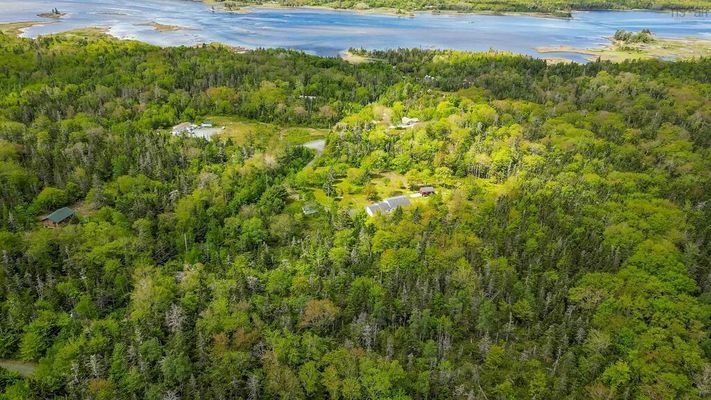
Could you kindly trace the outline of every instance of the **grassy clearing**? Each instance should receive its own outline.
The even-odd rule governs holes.
[[[364,185],[357,185],[351,182],[348,177],[336,180],[335,186],[340,196],[335,198],[327,196],[323,189],[316,187],[311,187],[311,194],[313,197],[313,201],[325,208],[329,208],[338,203],[340,207],[345,207],[358,211],[362,210],[369,205],[387,198],[404,195],[409,197],[411,204],[414,206],[428,202],[429,198],[416,195],[416,189],[410,186],[405,176],[396,172],[389,171],[378,174],[374,174],[368,182]],[[371,187],[377,195],[373,197],[369,197],[365,186]],[[326,173],[329,167],[321,167],[315,170],[315,173],[320,174]],[[445,195],[451,191],[443,188],[437,188],[438,193]]]
[[[339,54],[340,58],[345,61],[352,64],[356,64],[369,63],[377,61],[376,59],[356,54],[350,51],[344,51]]]
[[[231,139],[234,143],[242,145],[246,143],[254,137],[262,137],[274,135],[275,128],[273,125],[256,121],[244,120],[236,118],[215,116],[212,116],[205,119],[212,121],[215,126],[225,126],[223,132],[217,135],[218,138],[224,140]]]
[[[380,200],[386,198],[401,195],[409,194],[413,191],[409,187],[405,176],[394,172],[386,172],[373,175],[366,185],[357,185],[347,178],[339,180],[335,185],[342,197],[341,204],[349,204],[355,207],[363,207],[376,201],[368,197],[367,190],[364,190],[366,186],[372,187],[377,197],[372,197]]]
[[[323,139],[328,132],[328,129],[324,129],[304,127],[282,127],[272,124],[264,123],[256,121],[222,116],[210,116],[205,119],[212,121],[217,126],[223,126],[226,128],[217,137],[222,140],[230,139],[237,144],[245,144],[250,142],[263,143],[269,148],[276,147],[281,144],[300,145],[313,140]]]

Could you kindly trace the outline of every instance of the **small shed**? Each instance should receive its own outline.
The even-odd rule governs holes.
[[[419,192],[421,196],[426,197],[436,193],[433,187],[429,186],[424,186],[419,189]]]
[[[42,218],[42,222],[45,227],[50,228],[54,228],[63,224],[70,222],[73,218],[75,214],[74,210],[68,207],[63,207]]]

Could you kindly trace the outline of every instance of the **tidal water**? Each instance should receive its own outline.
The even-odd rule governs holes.
[[[602,46],[619,29],[638,31],[647,27],[660,37],[698,37],[711,39],[711,14],[676,14],[668,12],[636,11],[604,11],[576,12],[569,19],[513,15],[441,14],[419,13],[411,17],[328,10],[251,8],[245,13],[232,13],[215,11],[200,2],[175,0],[0,0],[0,23],[27,21],[40,21],[44,23],[27,28],[22,35],[30,37],[87,27],[105,27],[110,34],[120,38],[139,40],[161,46],[196,45],[202,43],[218,42],[248,48],[291,48],[318,55],[333,56],[350,47],[372,49],[403,48],[446,48],[475,51],[495,49],[541,57],[552,56],[584,61],[584,56],[572,53],[539,54],[536,47],[569,46],[583,48]],[[49,12],[54,7],[68,15],[58,20],[39,17],[38,13]],[[150,25],[155,23],[182,27],[178,31],[160,32]]]

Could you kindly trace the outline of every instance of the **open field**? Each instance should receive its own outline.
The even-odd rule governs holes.
[[[292,145],[300,145],[315,140],[324,138],[329,129],[310,128],[304,127],[281,127],[271,124],[249,120],[229,117],[215,116],[210,116],[205,119],[212,121],[216,126],[224,126],[224,130],[215,137],[225,140],[229,139],[238,144],[245,144],[251,141],[267,143],[267,147],[273,147],[280,143],[284,143]]]
[[[372,62],[377,61],[376,59],[356,54],[350,51],[345,51],[340,54],[340,58],[349,63],[354,64],[368,63]]]

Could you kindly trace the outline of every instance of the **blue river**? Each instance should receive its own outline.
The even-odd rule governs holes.
[[[573,53],[540,54],[535,48],[566,46],[585,48],[603,46],[617,29],[636,31],[646,28],[661,37],[693,37],[711,39],[711,13],[687,13],[683,15],[670,12],[636,11],[600,11],[574,12],[572,18],[559,18],[518,15],[445,14],[417,13],[412,16],[403,16],[303,8],[251,8],[242,13],[219,12],[199,2],[175,0],[0,0],[0,23],[27,21],[42,21],[23,31],[23,36],[32,37],[86,27],[102,27],[115,37],[138,40],[162,46],[194,45],[202,43],[218,42],[246,48],[270,48],[277,47],[295,49],[318,55],[334,56],[351,47],[368,49],[409,48],[446,48],[471,51],[502,50],[539,57],[556,57],[585,62],[585,56]],[[50,11],[54,7],[67,14],[59,19],[41,18],[38,14]],[[174,31],[162,32],[154,29],[153,22],[182,28]]]

